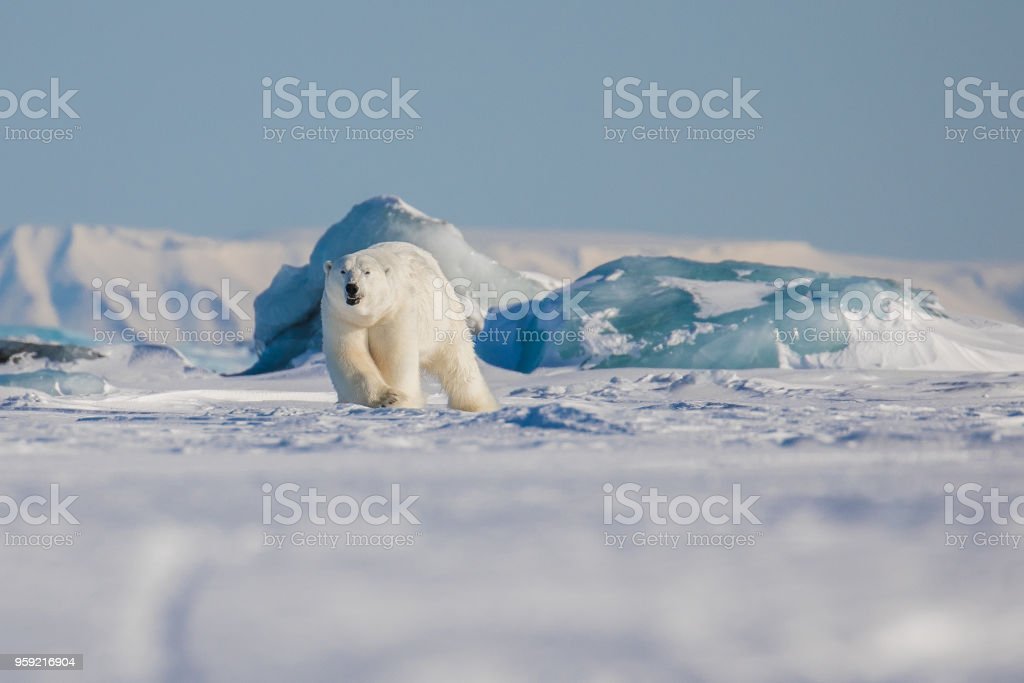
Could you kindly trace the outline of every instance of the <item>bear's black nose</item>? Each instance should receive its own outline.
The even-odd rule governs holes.
[[[356,284],[352,283],[348,283],[345,288],[346,294],[350,296],[350,297],[354,297],[358,292],[358,288]]]

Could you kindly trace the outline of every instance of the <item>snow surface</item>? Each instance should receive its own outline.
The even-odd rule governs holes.
[[[114,382],[106,395],[62,397],[0,386],[0,448],[5,464],[4,493],[20,499],[58,481],[81,521],[72,548],[3,548],[4,649],[85,652],[87,681],[349,680],[952,681],[1007,681],[1024,666],[1019,640],[1021,550],[1002,547],[945,548],[943,483],[977,481],[1015,495],[1024,492],[1024,374],[805,370],[710,371],[544,370],[528,375],[485,368],[504,408],[486,416],[448,411],[434,386],[427,411],[378,410],[336,405],[322,363],[255,377],[223,377],[197,370],[169,355],[147,354],[130,369],[122,358],[79,362]],[[761,498],[754,508],[762,521],[754,547],[605,547],[605,532],[632,534],[637,528],[602,524],[604,483],[636,482],[671,495],[728,493],[734,484]],[[312,485],[324,494],[364,497],[400,484],[423,524],[383,532],[413,535],[411,547],[264,547],[265,533],[381,533],[381,527],[262,526],[262,483]],[[698,529],[701,533],[754,533],[730,526]],[[37,534],[42,529],[15,524],[2,531]],[[651,534],[691,530],[640,525]],[[66,680],[69,673],[35,675],[41,680]]]

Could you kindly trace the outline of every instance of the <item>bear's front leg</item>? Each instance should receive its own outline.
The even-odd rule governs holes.
[[[387,385],[369,351],[367,330],[363,329],[353,329],[338,333],[330,334],[325,329],[324,340],[324,350],[328,358],[328,370],[340,402],[356,403],[370,407],[385,407],[395,405],[400,399],[399,394]]]
[[[368,330],[368,336],[370,353],[384,380],[399,396],[396,407],[421,409],[426,404],[421,388],[420,355],[417,331],[417,321],[415,311],[389,317],[381,321],[374,327]]]

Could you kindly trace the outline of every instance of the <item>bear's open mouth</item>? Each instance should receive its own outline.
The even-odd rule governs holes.
[[[350,297],[346,296],[346,304],[353,306],[357,304],[361,301],[362,297]]]

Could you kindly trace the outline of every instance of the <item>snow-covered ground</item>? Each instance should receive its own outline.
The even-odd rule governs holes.
[[[973,484],[971,503],[995,487],[1010,499],[1024,495],[1024,329],[961,315],[1020,321],[1020,266],[917,264],[830,255],[803,245],[748,245],[601,236],[469,234],[472,251],[455,228],[386,198],[364,205],[366,221],[341,221],[320,241],[222,243],[161,233],[100,228],[17,228],[0,237],[0,336],[31,342],[88,344],[94,278],[124,277],[190,293],[228,278],[265,297],[264,351],[283,329],[295,367],[252,376],[222,376],[198,366],[244,368],[254,357],[239,345],[185,350],[196,366],[168,347],[119,344],[66,350],[80,360],[25,358],[0,363],[0,543],[3,652],[84,653],[84,672],[33,673],[33,679],[109,681],[567,680],[578,681],[1011,681],[1024,670],[1019,640],[1024,518],[997,523],[1012,507],[1008,501],[974,525],[946,516],[973,510],[949,493]],[[434,243],[444,268],[507,287],[534,286],[545,279],[516,270],[570,278],[628,253],[776,262],[850,275],[933,277],[952,316],[933,322],[928,344],[867,342],[826,353],[778,356],[779,368],[709,369],[540,367],[530,374],[483,368],[503,408],[481,416],[450,411],[432,382],[426,411],[338,406],[316,344],[319,255],[395,236]],[[701,276],[652,276],[641,261],[634,272],[595,275],[610,299],[666,290],[678,309],[652,301],[648,316],[673,328],[666,344],[686,345],[714,324],[741,328],[764,302],[765,283],[733,269],[684,265]],[[301,494],[321,501],[288,524]],[[625,288],[631,278],[651,276],[655,289]],[[655,507],[629,524],[644,494]],[[346,516],[351,503],[367,505],[356,520]]]
[[[58,482],[80,524],[4,527],[7,533],[73,535],[72,547],[3,547],[4,649],[84,652],[87,680],[520,680],[1005,681],[1024,668],[1019,641],[1021,545],[947,547],[947,533],[1024,532],[1019,526],[944,525],[944,484],[974,482],[1014,495],[1024,494],[1024,375],[795,370],[722,371],[542,370],[530,375],[486,369],[504,408],[490,415],[449,412],[435,393],[426,412],[336,406],[322,364],[262,376],[229,378],[178,368],[165,358],[129,375],[104,372],[120,385],[102,397],[57,397],[15,388],[1,388],[0,433],[5,493],[20,501]],[[287,484],[361,500],[400,487],[420,525],[263,524],[264,484]],[[604,524],[605,484],[631,483],[672,496],[751,495],[759,525]],[[406,547],[355,546],[351,532],[385,545],[406,536]],[[714,547],[693,545],[693,532],[717,539]],[[721,547],[736,536],[750,536],[751,547]],[[650,545],[636,546],[638,529],[650,533]],[[69,673],[38,676],[42,680],[67,680]]]

